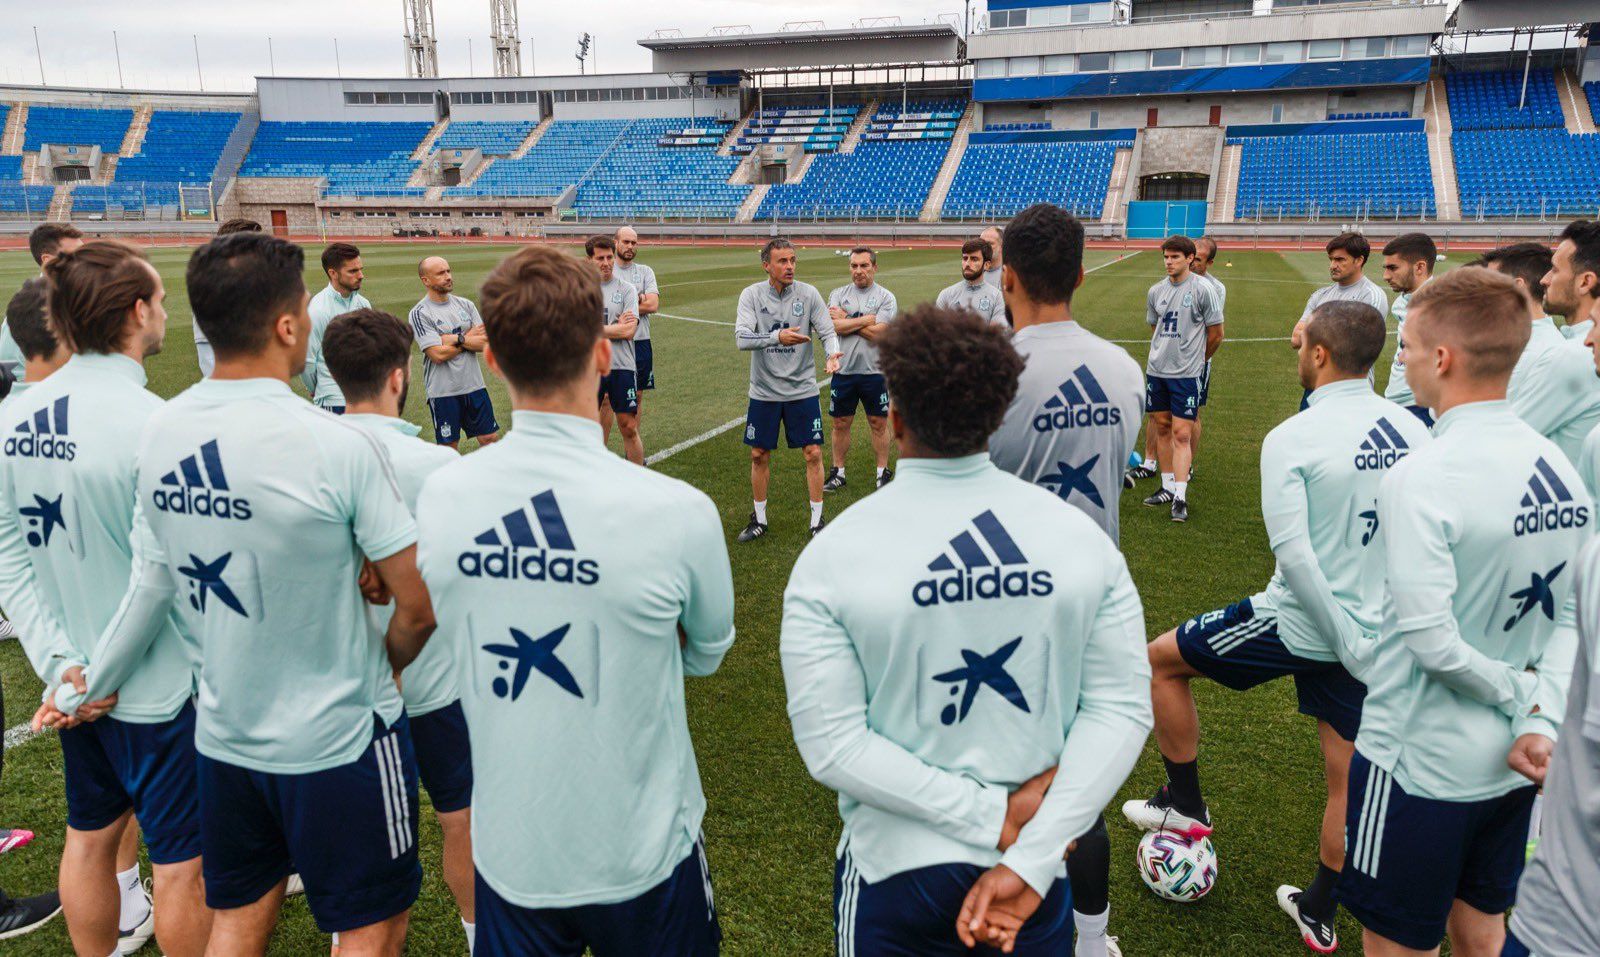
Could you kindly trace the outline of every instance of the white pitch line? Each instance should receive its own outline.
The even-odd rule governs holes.
[[[30,722],[26,721],[5,731],[3,741],[4,750],[9,751],[26,743],[44,732],[36,733],[32,730]]]
[[[745,416],[740,416],[689,439],[680,442],[647,457],[644,464],[652,466],[659,462],[738,427],[746,423]],[[828,386],[831,382],[831,376],[817,381],[819,390]]]

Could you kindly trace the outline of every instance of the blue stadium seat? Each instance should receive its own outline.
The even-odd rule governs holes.
[[[120,207],[124,210],[181,206],[181,185],[204,186],[212,181],[220,156],[240,117],[235,111],[153,111],[139,154],[119,158],[112,183],[101,187],[81,183],[73,190],[72,203],[74,213],[105,213],[108,207]]]
[[[635,120],[579,187],[573,210],[580,216],[627,218],[733,218],[751,190],[750,185],[731,185],[727,182],[741,161],[736,157],[715,154],[720,137],[706,137],[710,142],[695,146],[661,146],[661,141],[679,130],[710,128],[705,118],[678,117]]]
[[[1583,86],[1592,117],[1596,123],[1600,123],[1600,81],[1592,81],[1582,85]]]
[[[1346,133],[1228,138],[1227,144],[1243,146],[1235,208],[1237,218],[1304,217],[1314,215],[1357,215],[1414,217],[1434,214],[1435,202],[1425,132],[1388,132],[1384,133]]]
[[[832,152],[837,150],[860,109],[859,104],[828,106],[825,100],[799,105],[764,109],[755,113],[733,147],[733,152],[742,154],[751,152],[756,146],[768,143],[802,145],[806,152]]]
[[[1463,217],[1548,215],[1558,217],[1591,216],[1600,211],[1600,134],[1573,135],[1563,129],[1461,130],[1453,132],[1451,140]]]
[[[427,190],[404,185],[420,164],[409,157],[432,127],[428,122],[275,122],[262,122],[239,174],[244,177],[326,177],[326,195],[359,195],[421,198]]]
[[[433,145],[433,149],[479,149],[486,155],[505,156],[515,151],[538,124],[534,121],[491,122],[487,121],[451,121]]]
[[[624,120],[554,121],[530,151],[521,158],[496,160],[470,186],[450,187],[444,193],[449,196],[557,196],[569,186],[577,184],[633,121]]]
[[[1564,118],[1556,90],[1553,70],[1539,69],[1528,72],[1525,104],[1518,108],[1523,86],[1523,71],[1451,73],[1444,76],[1453,130],[1471,130],[1564,127]]]
[[[0,213],[16,213],[25,214],[30,218],[40,218],[48,208],[54,193],[54,186],[25,186],[20,183],[22,175],[22,157],[14,155],[0,155]],[[0,112],[0,121],[4,120],[4,114]]]
[[[1052,202],[1087,220],[1100,218],[1117,148],[1131,146],[1131,137],[1113,139],[1043,143],[969,144],[941,211],[944,218],[989,218],[1010,216],[1038,202]]]
[[[1046,131],[1052,129],[1051,123],[1046,121],[1038,122],[985,123],[983,132],[1017,132]]]
[[[106,109],[32,105],[27,114],[23,148],[25,152],[37,151],[43,144],[84,146],[98,145],[103,152],[115,153],[119,151],[133,117],[133,109]]]

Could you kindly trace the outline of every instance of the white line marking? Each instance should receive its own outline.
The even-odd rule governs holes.
[[[697,323],[733,327],[736,323],[727,321],[706,319],[658,312],[652,315],[652,318],[660,317],[675,319]]]
[[[653,466],[659,462],[727,432],[744,424],[746,420],[744,416],[740,416],[689,439],[677,443],[646,457],[645,466]],[[817,381],[819,392],[831,383],[831,376]]]
[[[38,736],[32,729],[30,722],[26,721],[4,731],[3,743],[4,750],[9,751],[26,743]]]

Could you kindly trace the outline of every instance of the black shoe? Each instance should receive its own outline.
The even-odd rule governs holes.
[[[1196,815],[1187,814],[1177,809],[1172,799],[1169,786],[1164,784],[1153,797],[1145,801],[1131,800],[1124,803],[1122,809],[1125,816],[1131,823],[1147,831],[1166,830],[1185,835],[1190,841],[1212,834],[1212,826],[1207,808],[1201,807]]]
[[[1168,504],[1174,501],[1175,497],[1171,491],[1164,488],[1158,490],[1153,494],[1143,500],[1143,504],[1147,506],[1156,506]]]
[[[894,476],[893,469],[885,468],[882,474],[877,477],[876,482],[876,488],[880,489],[894,480]]]
[[[1171,521],[1179,523],[1186,522],[1189,516],[1188,507],[1186,500],[1179,498],[1174,498],[1171,505]]]
[[[810,536],[814,538],[826,527],[826,520],[821,520],[818,524],[810,528]]]
[[[52,891],[45,894],[14,900],[0,891],[0,939],[8,939],[22,936],[39,929],[51,920],[61,909],[59,893]]]
[[[745,543],[764,536],[768,530],[768,524],[757,521],[754,511],[752,512],[749,523],[739,533],[736,540],[740,543]]]
[[[823,489],[826,492],[836,491],[845,487],[847,483],[845,475],[841,469],[837,468],[832,468],[824,484]]]
[[[1156,469],[1148,465],[1142,465],[1125,470],[1124,478],[1126,487],[1130,488],[1134,487],[1131,483],[1154,477],[1158,474]]]

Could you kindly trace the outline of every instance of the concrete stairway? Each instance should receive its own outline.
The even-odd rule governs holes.
[[[937,222],[941,218],[942,208],[965,152],[974,123],[975,105],[970,101],[963,114],[919,216],[920,222]]]
[[[733,148],[755,114],[755,109],[753,105],[750,110],[746,111],[734,125],[717,149],[716,154],[720,156],[726,156],[733,155]]]
[[[136,108],[131,122],[118,151],[118,156],[125,157],[137,155],[142,151],[142,144],[148,131],[154,108],[149,105],[144,105]]]
[[[432,152],[433,145],[448,125],[448,119],[436,121],[411,155],[411,160],[422,161]]]
[[[21,176],[22,182],[27,185],[48,185],[43,172],[39,166],[39,152],[23,153]]]
[[[72,194],[76,184],[63,184],[56,187],[47,215],[47,220],[55,222],[64,222],[69,220],[72,208]]]
[[[11,106],[3,131],[0,135],[0,155],[20,155],[23,151],[25,126],[29,108],[27,103],[16,103]]]
[[[1234,221],[1237,194],[1242,162],[1242,145],[1225,145],[1222,152],[1215,198],[1207,214],[1208,220],[1213,223],[1230,223]]]
[[[463,187],[472,185],[488,168],[496,162],[496,157],[485,157],[473,170],[470,175],[463,179],[458,185]]]
[[[1439,219],[1458,219],[1462,217],[1451,139],[1452,127],[1444,80],[1436,76],[1429,82],[1424,111],[1425,127],[1427,138],[1430,170],[1435,196],[1435,216]]]
[[[1596,128],[1587,98],[1582,86],[1568,69],[1563,68],[1555,70],[1555,75],[1558,98],[1561,103],[1567,131],[1572,134],[1586,134],[1596,132]]]
[[[553,122],[553,117],[547,117],[539,123],[507,158],[518,159],[526,155],[548,130]]]
[[[873,98],[863,104],[841,142],[839,152],[847,154],[854,152],[879,105],[879,99]]]
[[[747,197],[743,202],[738,210],[734,221],[738,223],[746,223],[751,222],[771,188],[769,184],[760,184],[753,187]]]

